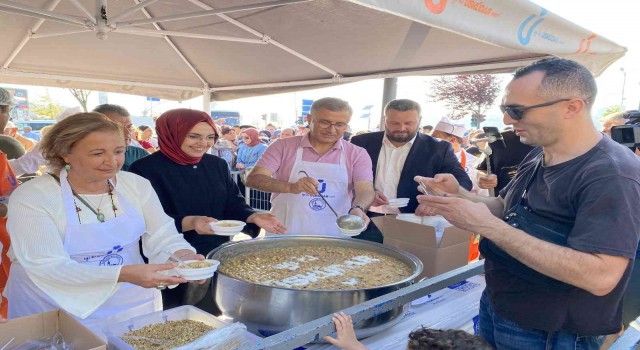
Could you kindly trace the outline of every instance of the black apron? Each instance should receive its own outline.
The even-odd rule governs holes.
[[[555,331],[562,330],[586,336],[590,336],[615,333],[620,330],[622,292],[627,283],[619,283],[613,291],[606,296],[598,297],[584,290],[542,274],[528,267],[504,251],[489,239],[482,239],[480,245],[480,250],[486,259],[485,268],[488,296],[492,307],[498,315],[514,322],[526,329],[534,329],[546,331]],[[527,194],[543,162],[542,154],[519,199],[506,213],[502,220],[536,238],[564,247],[568,247],[568,237],[575,224],[560,223],[537,214],[527,203]],[[621,279],[628,279],[629,266]]]
[[[538,172],[539,168],[542,166],[543,158],[542,153],[538,161],[532,174],[526,183],[525,188],[519,199],[507,212],[503,218],[504,221],[516,228],[526,232],[530,235],[537,238],[560,246],[567,247],[568,236],[573,228],[573,224],[561,223],[544,217],[534,212],[527,204],[527,193]],[[540,284],[565,290],[570,289],[574,287],[533,270],[510,255],[500,248],[494,243],[487,239],[483,239],[480,244],[480,249],[484,256],[504,265],[509,267],[512,272],[522,278],[534,284]]]

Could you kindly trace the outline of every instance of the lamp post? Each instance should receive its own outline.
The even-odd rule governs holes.
[[[620,107],[621,105],[621,110],[625,111],[624,104],[624,96],[626,80],[626,72],[623,67],[620,67],[620,70],[623,74],[623,79],[621,95],[621,100]]]

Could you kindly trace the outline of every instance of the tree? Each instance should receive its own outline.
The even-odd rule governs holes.
[[[31,104],[30,110],[37,115],[42,117],[46,117],[46,119],[53,119],[57,116],[63,111],[63,107],[58,103],[53,102],[48,90],[47,90],[46,94],[38,98],[37,102]]]
[[[461,119],[471,113],[473,127],[480,127],[480,123],[486,118],[485,111],[492,106],[501,88],[501,79],[494,75],[484,74],[470,75],[443,76],[434,81],[431,87],[432,92],[429,96],[432,101],[444,101],[450,110],[450,118],[457,120]]]
[[[70,89],[68,89],[71,93],[78,101],[83,109],[84,112],[88,112],[87,105],[88,98],[92,91],[91,90],[87,90],[68,88]]]
[[[619,105],[611,105],[613,106],[606,107],[602,115],[605,116],[622,111],[622,107]]]

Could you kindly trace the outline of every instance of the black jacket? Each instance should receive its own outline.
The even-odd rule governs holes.
[[[410,198],[408,206],[400,209],[404,213],[413,213],[418,205],[416,196],[420,194],[417,188],[418,184],[413,180],[415,176],[421,176],[432,177],[439,173],[452,173],[462,187],[471,190],[473,184],[454,154],[452,146],[447,141],[440,141],[428,135],[418,133],[404,164],[397,189],[397,198]],[[366,149],[372,160],[374,183],[379,155],[381,150],[384,131],[353,136],[350,142]]]

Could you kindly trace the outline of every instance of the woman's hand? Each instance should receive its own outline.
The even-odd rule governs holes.
[[[164,264],[144,264],[126,265],[121,268],[118,282],[125,282],[137,285],[146,288],[156,288],[162,286],[166,286],[188,282],[185,278],[163,275],[157,272],[161,271],[172,270],[175,266],[169,262]]]
[[[210,217],[204,216],[185,216],[182,221],[182,230],[185,231],[195,230],[199,234],[214,234],[214,232],[208,223],[219,221],[218,220]]]
[[[247,223],[253,223],[271,233],[278,234],[284,234],[287,232],[287,228],[272,214],[267,212],[268,213],[255,213],[247,218]]]
[[[337,339],[326,335],[323,339],[337,347],[346,350],[368,350],[368,348],[358,341],[355,334],[351,317],[341,312],[341,313],[334,314],[332,318],[336,328],[337,334]]]
[[[185,261],[188,260],[195,260],[202,261],[206,259],[203,255],[199,254],[187,249],[181,249],[179,250],[178,250],[173,253],[174,255],[175,256],[181,260]]]
[[[203,255],[199,254],[187,249],[181,249],[174,252],[173,255],[183,261],[194,260],[202,261],[206,259]],[[207,281],[205,280],[199,280],[195,281],[198,284],[203,284]]]

